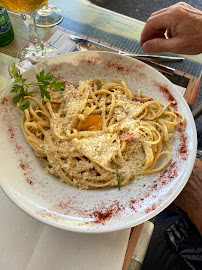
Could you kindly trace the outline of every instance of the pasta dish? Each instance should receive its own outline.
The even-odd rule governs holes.
[[[58,176],[65,182],[76,187],[83,189],[90,189],[119,186],[124,186],[130,181],[144,175],[158,172],[167,166],[171,159],[171,152],[172,148],[169,142],[173,129],[180,123],[184,121],[183,115],[174,111],[170,104],[165,105],[149,97],[144,96],[139,89],[135,95],[130,91],[124,81],[118,78],[108,82],[104,82],[99,78],[95,78],[84,81],[80,81],[77,87],[67,82],[66,81],[64,90],[49,90],[50,96],[50,100],[46,98],[39,100],[34,97],[24,97],[31,100],[31,104],[28,109],[24,110],[21,124],[24,135],[27,141],[34,151],[36,156],[40,158],[45,169],[48,173]]]

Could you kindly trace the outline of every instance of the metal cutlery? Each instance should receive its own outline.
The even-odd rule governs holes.
[[[78,36],[77,36],[70,34],[69,33],[69,38],[77,43],[85,43],[89,45],[94,45],[101,50],[112,52],[113,52],[124,55],[141,60],[153,61],[170,62],[180,62],[184,60],[184,58],[182,57],[161,56],[157,55],[146,55],[136,54],[126,53],[120,50],[115,49],[109,46],[107,46],[91,40],[89,39],[84,39]]]
[[[154,61],[150,61],[143,59],[145,60],[141,59],[137,59],[151,66],[161,72],[164,73],[171,75],[175,74],[175,69],[162,65],[158,63],[152,62]],[[77,48],[78,46],[78,49],[82,51],[99,50],[106,51],[97,47],[97,46],[86,43],[78,43]]]

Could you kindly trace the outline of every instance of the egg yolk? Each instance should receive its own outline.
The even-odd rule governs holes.
[[[89,115],[85,120],[85,121],[81,123],[79,127],[79,131],[92,131],[101,130],[102,128],[102,116],[100,115]]]

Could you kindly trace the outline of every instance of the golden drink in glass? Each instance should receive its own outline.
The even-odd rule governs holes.
[[[2,6],[6,9],[13,12],[20,13],[30,13],[34,12],[42,7],[48,1],[46,0],[0,0],[0,6]]]
[[[39,38],[36,27],[35,18],[34,13],[39,9],[44,6],[47,0],[0,0],[0,6],[1,6],[8,10],[16,13],[20,13],[23,20],[27,29],[29,38],[29,46],[19,49],[17,57],[22,60],[18,62],[17,67],[23,72],[30,66],[40,61],[45,60],[50,57],[53,57],[60,54],[60,50],[50,44],[43,43]]]

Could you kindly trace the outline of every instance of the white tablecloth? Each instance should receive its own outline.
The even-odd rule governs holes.
[[[0,269],[3,270],[92,270],[121,270],[129,238],[130,229],[110,233],[98,234],[83,234],[65,231],[51,227],[40,222],[27,215],[12,203],[0,188]]]

